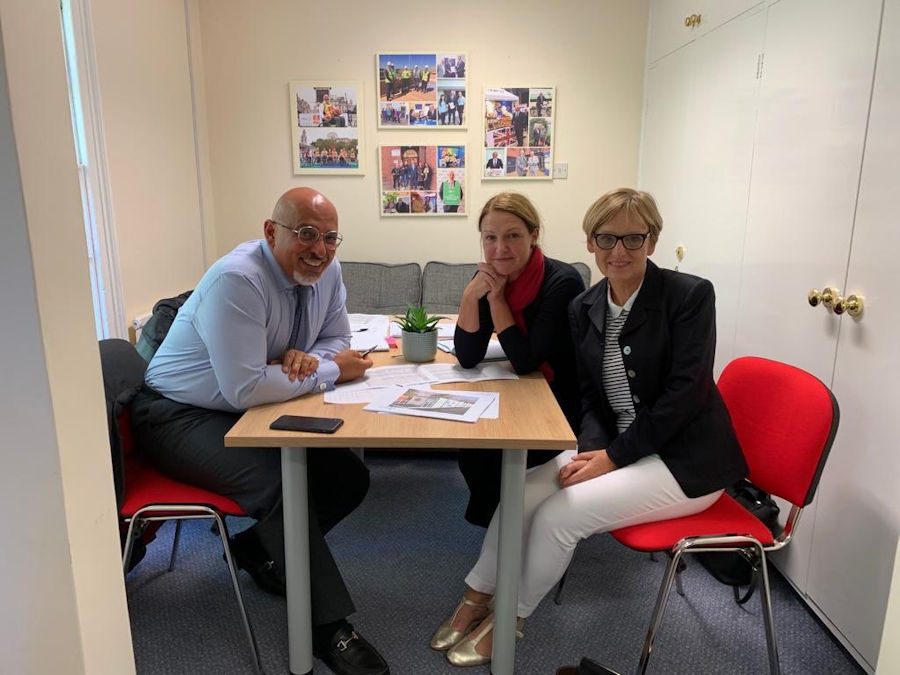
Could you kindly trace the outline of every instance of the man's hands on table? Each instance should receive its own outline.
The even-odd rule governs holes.
[[[295,349],[290,349],[285,352],[282,358],[271,361],[269,365],[281,365],[284,373],[288,375],[288,379],[292,382],[298,379],[304,379],[316,372],[319,362],[317,357]]]
[[[340,370],[340,375],[335,383],[341,383],[351,381],[362,377],[367,369],[373,366],[373,360],[367,356],[363,356],[358,350],[351,349],[347,349],[335,355],[334,361],[338,366]]]

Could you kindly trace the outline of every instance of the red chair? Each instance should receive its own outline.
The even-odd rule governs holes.
[[[665,551],[670,556],[643,647],[637,672],[645,673],[681,557],[689,553],[722,553],[741,552],[757,559],[762,583],[760,591],[771,674],[780,673],[765,554],[784,548],[790,542],[803,508],[811,502],[838,427],[839,411],[837,402],[828,388],[812,375],[790,365],[755,357],[741,357],[731,362],[722,373],[718,383],[750,470],[749,480],[764,490],[789,501],[791,509],[783,532],[776,538],[766,526],[725,493],[708,509],[695,515],[623,528],[610,533],[621,543],[633,549],[645,552]]]
[[[123,546],[123,569],[127,572],[134,542],[150,523],[171,520],[177,520],[168,570],[173,571],[183,521],[194,519],[214,519],[221,539],[245,634],[248,641],[256,674],[263,673],[255,637],[249,621],[230,548],[224,516],[246,517],[245,511],[234,501],[218,494],[171,479],[157,471],[136,451],[131,426],[131,399],[142,382],[146,363],[128,342],[118,339],[100,340],[100,354],[110,418],[110,437],[114,452],[120,518],[128,527]]]

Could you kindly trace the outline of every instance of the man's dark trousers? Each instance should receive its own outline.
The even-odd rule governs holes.
[[[224,495],[234,500],[257,522],[254,527],[264,547],[281,569],[285,569],[284,552],[280,448],[224,448],[224,436],[242,414],[210,410],[175,402],[145,386],[133,400],[132,423],[140,450],[165,474],[177,480]],[[349,449],[330,449],[308,452],[309,496],[309,539],[312,625],[323,625],[346,617],[356,610],[323,535],[362,502],[369,485],[368,469]]]

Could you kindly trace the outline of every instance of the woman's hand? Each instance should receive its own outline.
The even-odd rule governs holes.
[[[288,349],[280,360],[272,360],[269,365],[282,365],[282,371],[288,375],[288,379],[292,382],[298,379],[304,379],[316,372],[319,364],[318,358],[301,351],[294,349]]]
[[[485,276],[479,271],[468,283],[464,291],[464,296],[469,296],[476,300],[478,300],[486,295],[490,290],[490,286]]]
[[[504,292],[507,281],[507,277],[498,273],[489,263],[478,263],[478,272],[475,279],[482,278],[487,287],[486,293],[489,302],[492,303],[499,299],[505,300]]]
[[[569,463],[561,468],[559,474],[559,484],[563,489],[581,482],[597,477],[615,470],[618,468],[609,457],[605,449],[587,451],[576,454]]]

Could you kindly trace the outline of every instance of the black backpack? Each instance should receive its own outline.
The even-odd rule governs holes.
[[[744,604],[750,599],[756,587],[760,570],[760,556],[750,549],[739,552],[731,553],[698,553],[694,555],[715,579],[722,583],[733,587],[735,601],[739,604]],[[770,495],[745,479],[727,488],[726,492],[761,521],[777,536],[780,532],[778,517],[780,509]],[[748,586],[746,593],[741,597],[739,587]]]
[[[191,295],[192,291],[187,291],[175,297],[162,299],[154,305],[151,317],[143,327],[135,348],[145,361],[149,362],[165,338],[179,309]]]

